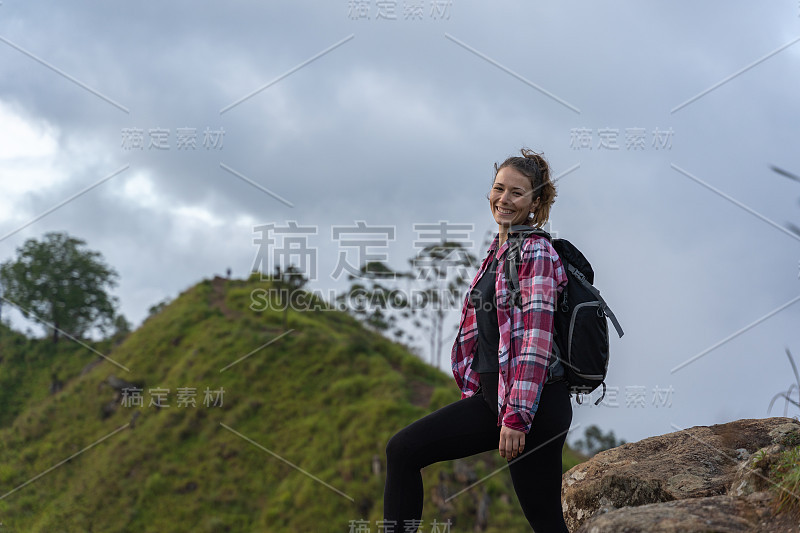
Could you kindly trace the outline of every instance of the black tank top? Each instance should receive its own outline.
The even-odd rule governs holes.
[[[471,365],[472,370],[480,373],[499,372],[498,352],[500,335],[497,317],[495,281],[498,261],[496,255],[493,260],[473,289],[469,299],[476,310],[476,323],[478,335],[478,346]]]

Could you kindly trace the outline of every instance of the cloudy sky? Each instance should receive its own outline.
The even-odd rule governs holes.
[[[362,252],[383,255],[392,267],[403,268],[425,238],[419,224],[468,225],[463,240],[482,258],[485,238],[497,230],[485,201],[494,164],[525,146],[544,152],[559,180],[550,228],[579,246],[595,266],[596,283],[626,329],[622,340],[612,336],[611,395],[601,407],[575,406],[573,438],[592,422],[630,441],[691,426],[766,416],[770,398],[793,383],[785,347],[800,357],[800,305],[787,305],[800,295],[800,239],[784,228],[800,222],[800,184],[770,170],[771,164],[800,175],[798,123],[800,116],[800,5],[794,0],[767,2],[568,2],[478,1],[84,2],[2,1],[0,11],[0,260],[8,260],[25,240],[60,230],[82,239],[120,273],[121,311],[138,326],[150,306],[230,267],[236,279],[249,275],[258,253],[256,225],[297,223],[316,257],[311,288],[342,292],[346,275],[333,276],[342,253],[352,266],[365,259],[357,247],[344,246],[359,222],[380,232]],[[278,237],[266,258],[289,246]],[[441,362],[448,375],[451,333]],[[15,327],[34,327],[15,314]]]

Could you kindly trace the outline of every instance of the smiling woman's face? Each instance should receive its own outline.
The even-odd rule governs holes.
[[[498,171],[489,194],[489,202],[493,217],[499,225],[510,226],[527,222],[528,216],[538,204],[539,199],[532,201],[532,189],[530,181],[527,177],[512,167],[505,167]]]

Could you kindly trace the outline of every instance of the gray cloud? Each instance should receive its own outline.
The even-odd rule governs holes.
[[[389,263],[402,268],[413,251],[413,223],[444,221],[473,223],[477,256],[486,231],[496,231],[485,205],[493,165],[525,145],[545,152],[556,174],[580,163],[580,168],[561,181],[552,226],[584,250],[598,270],[597,282],[625,327],[626,337],[614,341],[610,386],[645,386],[648,406],[615,408],[576,408],[576,422],[601,424],[630,439],[671,431],[671,427],[722,422],[725,416],[764,416],[771,395],[789,384],[783,346],[797,346],[798,306],[792,307],[673,375],[670,369],[799,294],[799,243],[670,168],[674,163],[777,222],[800,221],[800,186],[768,170],[771,163],[800,173],[796,142],[799,44],[783,51],[673,114],[670,110],[800,35],[797,6],[787,2],[768,6],[724,3],[674,5],[630,2],[531,5],[521,2],[452,2],[449,19],[404,20],[400,1],[397,20],[371,20],[350,20],[347,2],[291,2],[212,4],[173,2],[167,4],[4,2],[0,10],[0,35],[130,109],[127,114],[9,46],[0,42],[0,100],[28,121],[52,125],[61,148],[54,160],[66,177],[53,186],[29,190],[0,223],[4,233],[127,163],[131,169],[0,244],[0,253],[7,258],[25,239],[58,228],[85,239],[121,271],[123,313],[138,323],[149,305],[229,266],[237,277],[246,276],[255,255],[252,224],[293,220],[319,227],[320,288],[345,287],[329,278],[339,252],[330,238],[331,225],[396,224],[399,237],[389,245]],[[170,128],[170,150],[126,150],[122,146],[122,128]],[[220,110],[350,35],[354,38],[225,113]],[[220,168],[221,162],[295,204],[290,208]],[[580,109],[580,115],[498,68],[499,63]],[[197,128],[198,149],[180,151],[175,146],[176,129]],[[654,408],[650,397],[654,387],[675,387],[672,408]],[[204,129],[225,129],[223,149],[206,149],[200,145]],[[625,131],[644,127],[647,138],[642,150],[625,148]],[[598,149],[599,129],[618,130],[619,150]],[[592,129],[592,149],[576,149],[570,142],[575,128]],[[674,131],[671,148],[657,150],[652,143],[654,128]],[[495,61],[486,61],[445,37],[445,32]],[[0,167],[0,181],[15,180],[10,164]],[[140,191],[149,183],[151,201]]]

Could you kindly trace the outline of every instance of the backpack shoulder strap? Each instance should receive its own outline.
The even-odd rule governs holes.
[[[520,255],[521,244],[523,239],[526,235],[538,235],[544,237],[549,241],[552,241],[549,233],[541,229],[525,225],[514,225],[509,228],[509,234],[508,238],[509,246],[506,255],[505,268],[506,278],[509,284],[509,295],[511,302],[521,308],[520,287],[518,275],[518,262]]]
[[[509,234],[511,235],[518,234],[516,235],[532,234],[539,235],[545,237],[548,241],[552,241],[550,234],[543,229],[525,225],[514,225],[509,228]]]

